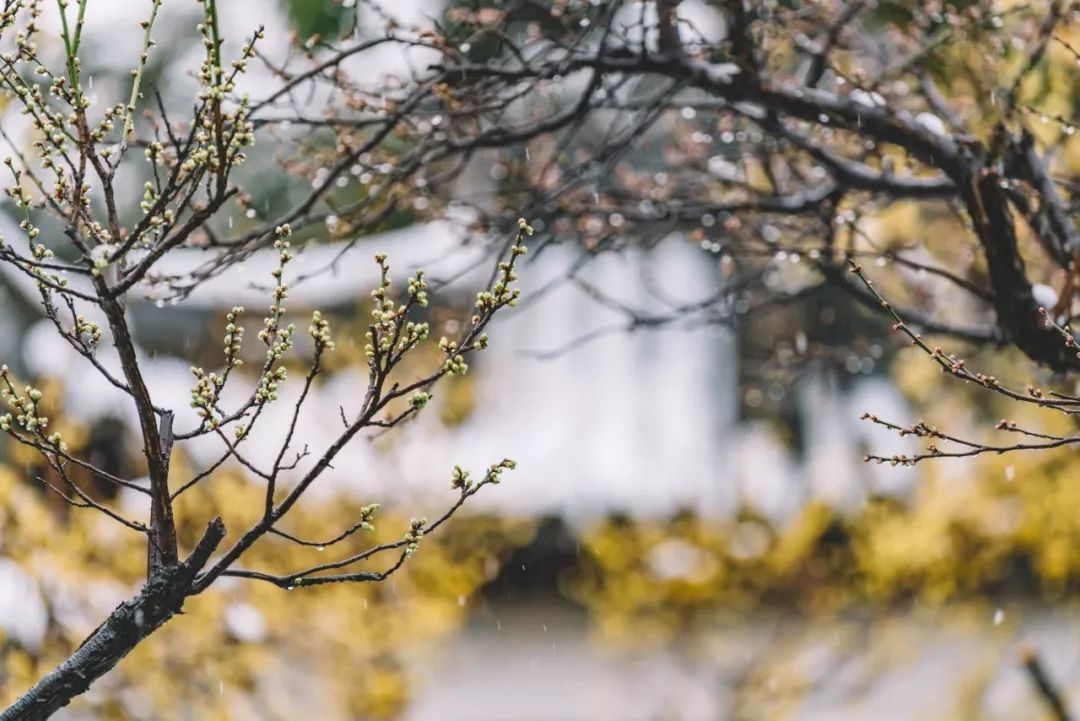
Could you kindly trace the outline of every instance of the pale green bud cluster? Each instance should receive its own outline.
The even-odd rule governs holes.
[[[452,473],[451,482],[451,488],[458,490],[470,490],[473,484],[468,471],[462,469],[460,465],[455,465]]]
[[[37,279],[37,286],[41,289],[46,289],[50,283],[55,285],[66,286],[68,282],[67,277],[54,273],[49,273],[42,267],[34,265],[29,270]],[[44,263],[54,258],[54,252],[42,244],[31,242],[31,252],[33,259],[39,263]],[[31,241],[39,235],[40,229],[30,224],[28,212],[28,208],[23,210],[27,217],[20,223],[20,227],[25,231],[27,236]]]
[[[75,326],[75,335],[80,338],[86,336],[86,343],[91,346],[95,346],[101,341],[102,335],[102,331],[99,325],[87,319],[84,316],[80,315],[76,317]]]
[[[504,305],[513,307],[520,295],[520,289],[510,289],[510,284],[517,280],[518,276],[511,262],[500,262],[498,266],[500,275],[489,291],[482,291],[477,294],[476,309],[481,312],[490,312]],[[515,249],[520,248],[516,244]]]
[[[519,219],[517,236],[511,248],[509,261],[500,262],[498,266],[498,274],[490,289],[478,292],[471,321],[474,327],[479,326],[488,321],[497,310],[504,307],[514,307],[520,295],[520,289],[511,287],[519,278],[515,268],[518,259],[528,252],[524,242],[525,236],[532,235],[533,230],[524,219]],[[479,334],[465,350],[483,350],[488,347],[489,341],[487,334]],[[449,356],[446,366],[448,372],[454,373],[460,366],[453,354],[457,349],[445,349]]]
[[[196,414],[211,428],[216,428],[220,422],[215,417],[215,410],[225,379],[216,373],[206,373],[202,367],[191,367],[191,372],[197,380],[191,392],[190,406],[194,409]]]
[[[412,557],[418,550],[424,535],[424,529],[427,523],[427,518],[418,518],[410,520],[410,527],[404,539],[406,544],[405,551],[406,556]]]
[[[12,200],[15,207],[26,211],[32,206],[32,199],[29,191],[22,187],[21,182],[22,172],[15,166],[13,158],[7,157],[4,162],[12,173],[14,181],[13,185],[6,189],[6,193]],[[20,222],[19,227],[29,234],[34,228],[24,214],[24,219]],[[36,237],[35,233],[32,237]]]
[[[152,162],[156,162],[163,157],[164,151],[164,147],[159,141],[152,141],[147,146],[145,153],[146,159]]]
[[[274,245],[279,255],[279,264],[271,273],[276,282],[273,294],[273,302],[269,308],[269,313],[264,320],[264,328],[260,330],[259,337],[268,347],[259,386],[255,393],[255,399],[259,404],[277,400],[278,384],[286,379],[287,374],[285,366],[273,367],[292,346],[292,337],[295,331],[295,325],[280,326],[285,312],[284,302],[288,296],[287,287],[284,281],[284,269],[293,258],[287,238],[292,234],[291,226],[286,224],[275,228],[276,239]]]
[[[468,372],[469,368],[462,355],[458,354],[446,359],[444,363],[444,368],[447,374],[453,376],[463,376]]]
[[[497,485],[500,481],[500,476],[503,471],[516,469],[517,465],[516,461],[506,458],[501,461],[490,466],[487,470],[481,485],[488,484]]]
[[[523,242],[525,237],[532,234],[533,230],[524,219],[519,219],[517,236],[510,250],[510,260],[498,263],[499,272],[491,288],[478,292],[471,321],[474,327],[481,326],[489,320],[499,308],[515,306],[521,290],[511,286],[519,278],[514,266],[519,257],[526,254],[527,250]],[[484,350],[489,346],[489,339],[486,334],[480,333],[463,347],[445,337],[440,340],[439,347],[447,355],[442,369],[449,375],[464,375],[470,370],[461,351]]]
[[[244,328],[237,323],[244,309],[241,305],[232,308],[226,316],[226,323],[224,341],[224,350],[227,368],[239,367],[244,363],[240,357],[244,332]]]
[[[459,465],[455,465],[451,477],[451,487],[464,493],[471,493],[485,485],[497,485],[500,481],[500,476],[503,471],[516,469],[517,463],[511,459],[505,459],[488,467],[483,479],[478,483],[472,480],[471,474]]]
[[[104,109],[102,121],[90,132],[91,138],[97,142],[103,142],[110,133],[114,130],[116,121],[119,120],[124,123],[127,113],[127,105],[119,103]],[[103,158],[111,157],[112,153],[112,149],[108,147],[104,147],[100,152]],[[84,96],[83,103],[88,106],[88,101]]]
[[[144,193],[140,205],[140,209],[145,213],[149,213],[153,208],[158,198],[153,182],[147,180],[144,184]]]
[[[240,357],[244,330],[238,322],[245,308],[238,306],[232,308],[226,315],[224,343],[225,369],[221,374],[213,372],[208,373],[199,367],[192,367],[191,372],[197,379],[191,393],[190,405],[202,420],[205,427],[218,428],[222,421],[217,417],[222,390],[227,382],[231,371],[244,363]],[[237,440],[243,438],[246,433],[245,427],[240,425],[235,430]]]
[[[95,249],[91,271],[95,277],[100,276],[112,263],[111,258],[113,254],[117,249],[112,245],[108,244],[102,244],[99,248]]]
[[[400,354],[410,350],[421,342],[429,337],[430,331],[430,325],[426,322],[414,322],[410,321],[405,323],[397,349]]]
[[[224,101],[235,95],[237,77],[247,69],[247,63],[255,54],[255,42],[264,36],[260,29],[243,48],[240,58],[231,62],[229,72],[223,67],[219,42],[215,40],[216,20],[209,7],[210,3],[204,3],[204,22],[197,25],[206,53],[197,76],[201,86],[198,97],[209,111],[201,114],[198,130],[195,134],[195,147],[181,167],[187,173],[205,170],[219,172],[239,164],[245,159],[242,149],[254,144],[254,125],[250,120],[250,97],[245,93],[241,95],[237,104],[230,108]]]
[[[470,368],[459,351],[458,343],[450,340],[445,337],[441,337],[439,343],[439,347],[447,356],[443,366],[446,373],[450,375],[465,375]]]
[[[378,503],[362,506],[360,516],[360,527],[362,531],[369,533],[374,532],[375,528],[373,522],[375,515],[380,511],[381,507]]]
[[[292,346],[291,338],[295,331],[295,327],[292,323],[282,329],[275,326],[270,326],[260,332],[260,338],[270,346],[266,354],[267,361],[276,361],[281,359],[285,352],[289,350]]]
[[[407,316],[412,306],[426,307],[428,303],[427,286],[422,269],[408,280],[408,301],[399,305],[390,296],[391,283],[390,270],[385,253],[375,255],[375,261],[380,267],[380,284],[370,293],[375,305],[372,311],[373,324],[366,334],[365,356],[374,369],[381,362],[388,368],[430,335],[429,323],[408,321]]]
[[[67,447],[59,433],[54,433],[45,438],[44,433],[49,424],[49,418],[41,415],[39,406],[43,396],[42,390],[26,385],[21,393],[13,385],[8,367],[0,365],[0,397],[12,411],[0,416],[0,431],[11,433],[14,426],[20,428],[42,439],[60,453],[65,451]]]
[[[408,295],[421,307],[427,307],[428,303],[427,288],[427,284],[424,278],[424,270],[418,269],[414,277],[409,280],[408,287]]]
[[[391,350],[398,318],[406,312],[406,306],[397,306],[389,294],[391,284],[390,271],[386,254],[380,253],[373,257],[380,268],[380,285],[370,292],[375,304],[371,314],[374,321],[372,328],[366,334],[365,355],[372,363],[377,355],[384,355]]]
[[[260,403],[276,401],[278,397],[278,390],[279,384],[287,380],[287,369],[283,366],[279,366],[271,372],[263,374],[260,379],[260,383],[255,395],[256,402]]]
[[[334,350],[334,343],[331,336],[329,322],[322,315],[320,311],[315,310],[312,315],[312,321],[309,327],[309,333],[315,342],[317,350],[325,349],[330,350]]]

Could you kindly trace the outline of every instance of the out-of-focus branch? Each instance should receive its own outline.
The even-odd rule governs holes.
[[[1049,676],[1034,647],[1026,646],[1020,650],[1020,661],[1032,683],[1033,687],[1048,709],[1055,721],[1071,721],[1071,716],[1068,710],[1062,694]]]

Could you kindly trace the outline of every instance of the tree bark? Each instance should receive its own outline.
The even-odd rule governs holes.
[[[1076,370],[1080,365],[1075,350],[1067,346],[1058,332],[1046,326],[1026,274],[1015,231],[1015,221],[1009,209],[1008,198],[1001,186],[1001,177],[993,171],[980,169],[970,174],[965,182],[959,182],[961,194],[986,258],[991,284],[994,290],[997,323],[1007,339],[1031,359],[1056,370]]]
[[[150,484],[151,506],[148,545],[148,579],[159,569],[176,565],[178,560],[176,532],[168,483],[168,475],[172,442],[172,413],[163,413],[160,429],[155,408],[141,372],[133,340],[126,322],[124,301],[115,297],[103,279],[97,278],[95,284],[101,307],[108,320],[122,369],[137,410]]]
[[[0,721],[43,721],[88,690],[91,684],[110,670],[142,641],[180,611],[186,599],[194,593],[193,580],[225,535],[225,528],[220,518],[216,518],[211,523],[193,552],[183,563],[158,569],[136,596],[118,606],[102,624],[63,662],[20,697],[8,708],[0,713]]]

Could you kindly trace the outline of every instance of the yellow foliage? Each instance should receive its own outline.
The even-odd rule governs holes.
[[[1067,447],[1046,451],[979,456],[973,459],[941,459],[920,464],[920,478],[909,500],[872,499],[861,510],[842,516],[825,506],[810,504],[786,524],[760,532],[757,552],[747,553],[742,535],[748,524],[760,528],[761,521],[745,515],[722,522],[685,515],[667,520],[606,520],[585,531],[582,544],[586,552],[581,568],[566,577],[567,591],[589,609],[603,638],[627,645],[664,642],[721,622],[733,615],[777,602],[812,615],[855,606],[879,608],[906,601],[931,607],[960,599],[978,599],[1006,585],[1054,600],[1080,587],[1080,513],[1080,456]],[[1061,414],[1014,402],[939,373],[938,367],[916,349],[905,349],[893,365],[894,380],[916,408],[911,419],[889,419],[906,424],[922,416],[928,424],[970,439],[1009,445],[1017,436],[993,429],[999,418],[1007,417],[1028,429],[1061,435],[1075,435],[1073,420]],[[1045,373],[1016,353],[995,351],[971,358],[970,366],[1023,389],[1026,380],[1051,388]]]
[[[454,631],[466,614],[465,603],[499,566],[513,542],[530,539],[530,524],[473,516],[439,529],[393,579],[383,584],[343,584],[289,592],[267,584],[225,578],[208,592],[188,601],[183,612],[142,644],[90,693],[75,703],[95,708],[102,719],[130,719],[130,709],[144,703],[158,719],[260,719],[268,706],[283,717],[334,719],[397,717],[409,698],[411,686],[403,660]],[[14,559],[66,603],[84,607],[86,624],[53,623],[44,648],[37,654],[13,645],[0,646],[0,704],[9,701],[66,656],[115,604],[138,588],[145,570],[145,547],[136,533],[116,533],[95,514],[51,508],[41,490],[0,465],[0,553]],[[262,489],[228,471],[179,499],[178,518],[199,519],[222,513],[233,535],[260,513]],[[375,543],[399,539],[409,520],[390,513],[376,522],[376,531],[349,543],[348,548],[320,551],[277,540],[258,544],[244,557],[246,566],[282,573]],[[338,498],[296,509],[289,530],[323,537],[351,524],[361,504],[350,498]],[[202,525],[193,519],[180,528],[182,542],[190,547]],[[244,614],[248,628],[229,618]]]

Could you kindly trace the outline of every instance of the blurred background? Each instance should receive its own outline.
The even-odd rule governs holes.
[[[187,604],[185,617],[167,626],[58,719],[399,719],[403,721],[693,721],[729,719],[1017,719],[1049,714],[1022,663],[1034,654],[1068,701],[1080,686],[1079,462],[1069,450],[898,467],[863,464],[863,455],[911,452],[915,444],[858,421],[862,411],[973,430],[1002,411],[887,339],[888,322],[825,292],[808,304],[777,306],[745,323],[675,322],[640,328],[587,291],[596,286],[647,314],[709,298],[723,282],[722,265],[701,238],[675,232],[646,247],[600,256],[561,283],[579,256],[570,248],[552,246],[522,269],[523,304],[493,329],[493,346],[469,375],[443,385],[430,413],[398,432],[353,444],[296,521],[309,536],[350,523],[360,505],[378,501],[388,512],[376,533],[391,537],[408,516],[436,512],[453,500],[448,481],[454,463],[478,470],[506,455],[520,466],[428,542],[402,573],[386,584],[295,591],[229,582]],[[145,560],[141,545],[95,515],[79,515],[47,496],[34,479],[48,470],[22,448],[0,444],[0,696],[11,697],[48,669],[139,584]],[[316,307],[329,315],[338,341],[331,378],[317,387],[300,440],[315,445],[338,423],[339,407],[357,402],[367,382],[362,352],[367,292],[378,278],[370,255],[385,250],[400,277],[419,265],[448,283],[435,295],[429,317],[452,334],[490,268],[467,239],[458,210],[437,221],[404,212],[349,250],[327,241],[310,246],[297,260],[297,273],[337,265],[291,292],[291,311],[302,320]],[[15,275],[0,275],[0,358],[58,399],[50,414],[73,446],[118,476],[139,472],[132,409],[94,377],[42,317],[34,288]],[[159,404],[187,408],[191,364],[214,363],[227,310],[266,302],[254,280],[266,278],[276,259],[256,256],[175,305],[147,298],[131,308],[150,386]],[[294,37],[335,32],[353,8],[326,0],[233,0],[220,6],[234,37],[266,24],[268,55],[286,52]],[[98,0],[88,16],[88,72],[97,93],[116,94],[138,45],[137,34],[111,30],[138,22],[126,0]],[[200,56],[183,30],[199,20],[195,5],[165,2],[159,53],[150,72],[167,101],[183,106]],[[259,511],[260,492],[240,467],[225,467],[213,484],[181,499],[190,510],[242,520]],[[260,196],[285,201],[303,192],[303,181],[264,171],[277,163],[272,141],[247,169]],[[938,222],[901,202],[875,220],[880,241]],[[436,0],[398,0],[386,8],[405,22],[446,19],[462,8]],[[1015,353],[974,356],[985,371],[1024,381],[1041,373]],[[473,194],[499,182],[498,164],[479,164],[460,183]],[[396,50],[366,61],[371,76],[403,72],[411,60]],[[209,463],[215,448],[185,445],[177,474]],[[681,10],[701,28],[720,22],[706,2],[686,0]],[[796,258],[776,258],[775,283],[798,287],[801,271]],[[292,566],[304,549],[270,547],[255,561]],[[28,136],[27,123],[9,106],[0,121],[16,143]],[[18,220],[5,204],[0,226],[9,235]],[[255,216],[238,211],[228,224],[242,230]],[[251,441],[275,448],[273,430]],[[253,97],[267,78],[251,77]],[[181,528],[189,543],[200,528]]]

